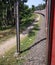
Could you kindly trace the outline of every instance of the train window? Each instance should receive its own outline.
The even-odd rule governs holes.
[[[45,0],[7,0],[5,1],[1,0],[0,3],[0,15],[1,13],[0,18],[0,65],[47,65],[48,61],[47,63],[48,59],[47,61],[48,57],[48,37],[47,33],[48,35],[48,30],[47,28],[48,24],[47,19],[48,21],[48,9],[47,11],[48,7],[48,2]]]

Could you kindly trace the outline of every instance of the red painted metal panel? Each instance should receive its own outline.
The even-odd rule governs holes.
[[[49,27],[49,31],[47,32],[49,32],[48,36],[49,34],[49,39],[48,48],[49,46],[48,51],[48,65],[51,65],[52,54],[52,50],[53,40],[53,27],[54,19],[53,21],[54,17],[54,0],[51,0],[51,2],[52,3],[49,3],[50,1],[50,0],[48,1],[48,17],[49,19],[48,20],[49,24],[48,22]],[[51,5],[50,12],[49,14],[49,4],[52,4]]]
[[[53,36],[52,47],[52,54],[51,65],[55,65],[55,1],[53,1],[54,3],[53,8],[54,6],[54,14],[51,15],[54,15],[53,19],[54,17],[53,22]]]

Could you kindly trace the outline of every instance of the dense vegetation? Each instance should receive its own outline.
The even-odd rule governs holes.
[[[11,34],[16,34],[15,28],[16,24],[16,13],[15,8],[16,0],[0,0],[0,41],[2,38],[2,41],[6,39],[4,38],[9,39],[7,38],[13,35]],[[41,10],[45,8],[45,3],[43,4],[39,4],[39,5],[35,7],[33,4],[31,9],[30,7],[29,9],[28,5],[24,4],[24,2],[20,0],[19,0],[20,2],[19,10],[20,24],[20,32],[22,32],[24,30],[33,22],[35,14],[34,16],[33,12],[36,10]],[[26,2],[29,0],[25,0]],[[44,1],[45,1],[46,0],[44,0]]]
[[[11,27],[15,26],[16,23],[15,18],[15,12],[16,14],[15,10],[15,6],[14,6],[16,2],[16,0],[0,0],[0,30],[6,29]],[[22,2],[20,0],[19,12],[20,10],[19,14],[20,12],[19,18],[20,16],[20,23],[22,26],[25,25],[30,21],[31,21],[31,18],[30,18],[32,14],[32,12],[30,8]]]
[[[33,43],[36,37],[36,34],[39,30],[39,23],[37,21],[35,25],[34,23],[34,28],[31,30],[27,36],[28,37],[26,37],[21,41],[20,46],[20,51],[21,51],[20,55],[16,56],[16,47],[15,46],[11,49],[8,51],[7,51],[5,55],[0,57],[0,65],[24,65],[24,63],[29,59],[27,58],[26,57],[27,53],[28,55],[29,50],[33,45],[34,47]],[[38,16],[37,14],[36,16]]]
[[[45,3],[43,4],[39,4],[36,8],[36,10],[41,10],[45,9],[46,5]]]
[[[16,23],[15,18],[15,12],[14,9],[15,11],[15,6],[14,6],[16,2],[16,0],[0,0],[0,30],[2,30],[10,28],[15,27]],[[31,24],[34,19],[34,14],[33,13],[36,9],[35,5],[34,7],[33,5],[32,8],[30,8],[22,2],[20,2],[19,10],[20,16],[19,14],[20,20],[20,25],[21,31],[25,29],[25,28]],[[24,52],[22,53],[20,59],[19,57],[15,57],[14,54],[16,50],[15,46],[14,48],[10,49],[11,50],[7,52],[4,56],[0,58],[1,61],[0,62],[1,65],[19,65],[17,64],[22,65],[23,65],[23,61],[27,60],[24,58],[25,59],[21,58],[21,57],[25,56],[26,52]],[[31,46],[32,45],[32,41],[33,43],[37,32],[39,29],[39,28],[38,24],[35,24],[35,26],[33,30],[31,30],[31,31],[27,37],[22,41],[20,47],[21,47],[21,51],[25,50]],[[12,29],[10,30],[6,33],[6,31],[4,32],[3,33],[4,36],[6,36],[10,35],[9,36],[11,35],[9,34],[13,34],[13,30]],[[2,40],[4,38],[3,36]],[[40,7],[39,6],[39,8],[40,8]],[[11,32],[12,30],[12,33]],[[6,37],[6,39],[7,39],[7,38]],[[5,35],[5,34],[6,34],[6,35]]]
[[[16,14],[15,10],[15,6],[16,0],[0,0],[0,30],[7,29],[12,27],[15,26],[16,23],[15,18],[16,17],[15,14]],[[25,5],[23,1],[28,2],[27,1],[27,0],[20,1],[22,0],[20,0],[19,13],[20,13],[19,18],[20,16],[20,21],[21,29],[25,27],[22,26],[27,26],[27,24],[30,24],[33,20],[34,19],[30,16],[32,16],[32,12],[36,10],[40,10],[45,8],[45,4],[41,5],[43,4],[39,4],[36,8],[33,4],[32,7],[33,8],[30,8],[26,5]],[[46,0],[44,0],[44,1],[45,1]]]
[[[37,6],[32,5],[32,11],[38,10],[42,10],[45,9],[46,5],[46,0],[43,0],[44,3],[42,5],[42,3]]]

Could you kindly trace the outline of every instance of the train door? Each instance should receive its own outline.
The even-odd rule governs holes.
[[[49,0],[48,3],[48,37],[49,43],[48,41],[49,45],[47,46],[49,46],[48,55],[48,65],[55,65],[55,0]]]

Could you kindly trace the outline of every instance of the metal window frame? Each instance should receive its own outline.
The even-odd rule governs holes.
[[[51,10],[52,2],[51,1],[53,0],[48,0],[48,61],[47,65],[51,65],[51,59],[52,47],[52,43],[50,43],[50,37],[51,39],[50,35],[50,31],[51,21]]]

